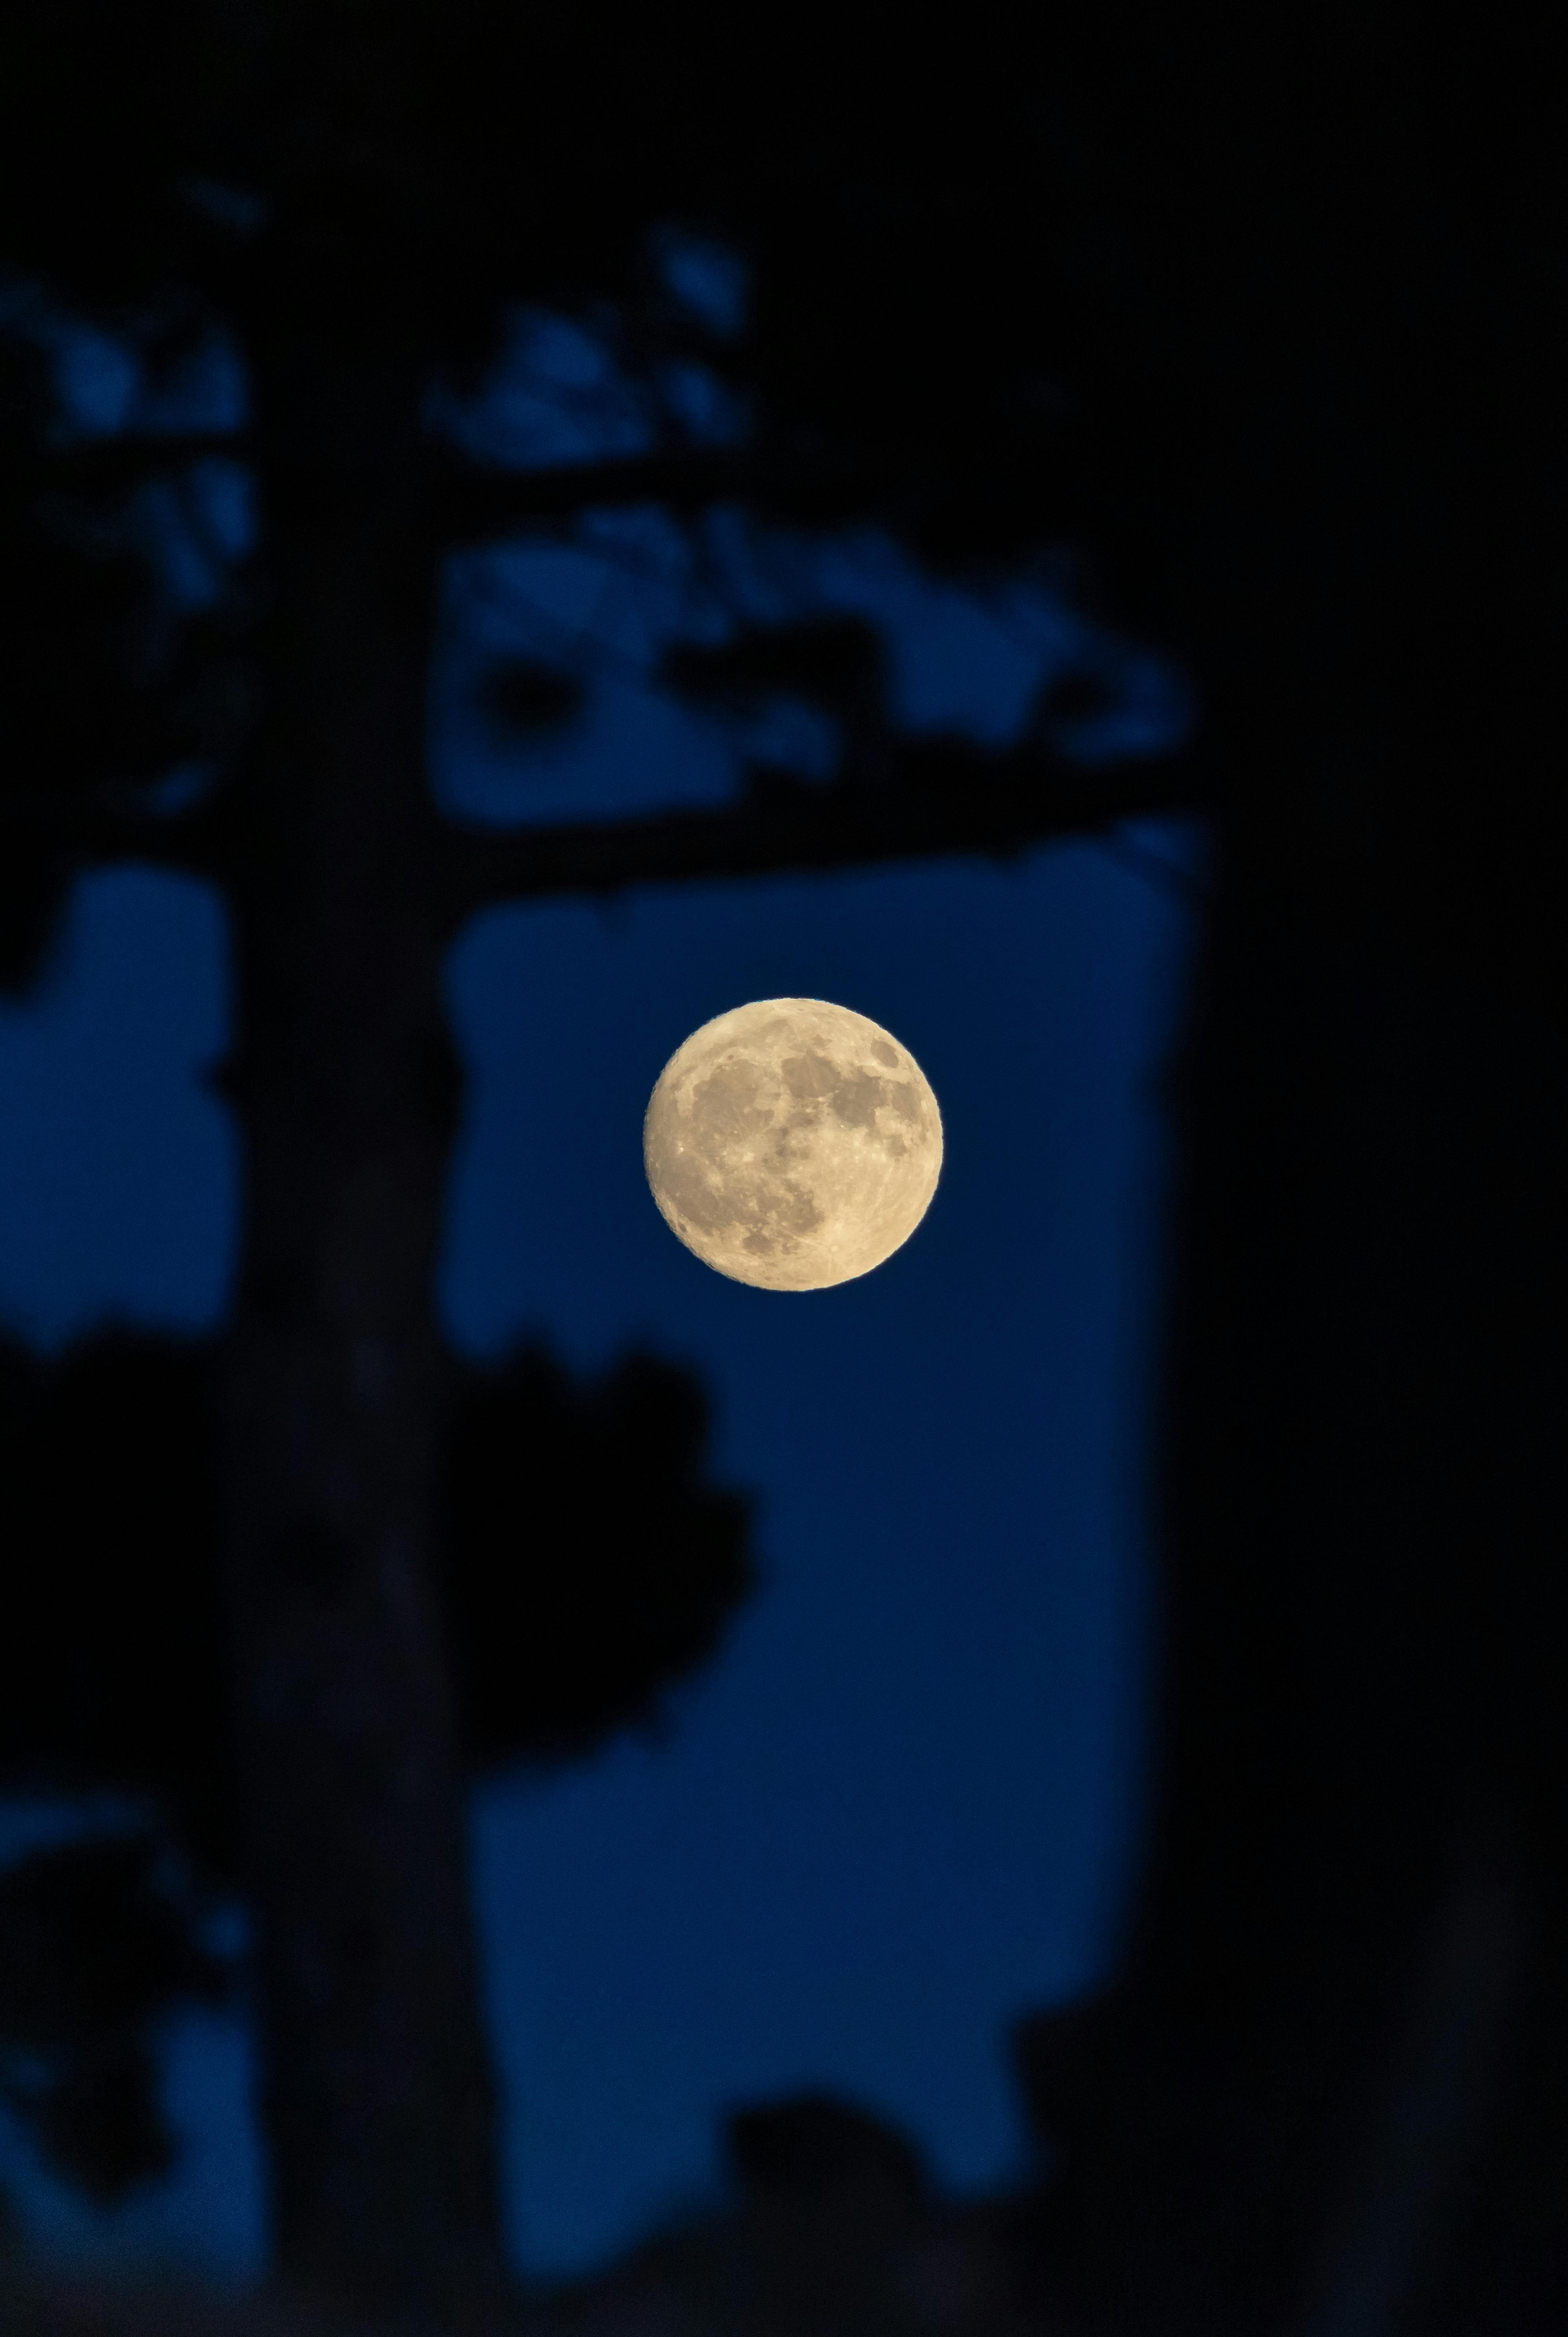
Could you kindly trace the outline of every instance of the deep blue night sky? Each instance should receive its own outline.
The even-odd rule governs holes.
[[[581,2267],[716,2181],[716,2117],[728,2105],[806,2085],[832,2087],[898,2120],[955,2185],[1003,2180],[1022,2146],[1003,2042],[1014,2014],[1083,1986],[1111,1953],[1135,1856],[1147,1646],[1147,1404],[1158,1337],[1169,1155],[1157,1082],[1183,1009],[1195,918],[1179,895],[1085,842],[1021,860],[639,893],[613,904],[497,908],[462,935],[450,964],[451,1009],[471,1080],[450,1195],[440,1301],[454,1340],[477,1354],[543,1331],[577,1371],[598,1371],[633,1340],[700,1369],[714,1398],[716,1474],[757,1491],[763,1587],[715,1666],[685,1691],[668,1742],[625,1741],[576,1772],[487,1787],[475,1808],[476,1880],[506,2117],[508,2203],[518,2260],[538,2273]],[[37,996],[0,1011],[0,1315],[50,1348],[109,1317],[201,1328],[220,1319],[235,1254],[240,1168],[224,1110],[201,1078],[224,1045],[227,973],[222,902],[204,887],[139,868],[88,875]],[[923,1227],[881,1270],[836,1291],[759,1293],[708,1272],[668,1233],[642,1180],[640,1118],[662,1061],[697,1024],[743,999],[789,993],[835,998],[888,1026],[924,1065],[945,1116],[945,1178]],[[434,781],[448,805],[492,820],[720,797],[734,784],[737,741],[657,698],[640,669],[691,610],[689,552],[651,515],[620,529],[614,555],[506,553],[456,567],[431,726]],[[887,546],[862,537],[816,557],[814,592],[886,623],[901,718],[1004,737],[1073,624],[1036,579],[985,601],[921,579]],[[242,2270],[263,2245],[241,2036],[205,2018],[171,2038],[171,2102],[193,2140],[177,2177],[112,2218],[93,2217],[34,2176],[0,2131],[0,2182],[17,2187],[40,2238],[69,2249],[172,2249]],[[462,679],[485,640],[550,646],[592,683],[583,721],[527,759],[501,754],[466,714]],[[1174,719],[1169,676],[1130,660],[1120,733],[1084,743],[1106,754]],[[833,748],[786,705],[803,770]],[[1172,826],[1143,833],[1166,856],[1192,861],[1199,840]],[[799,595],[799,549],[783,548],[768,589]]]

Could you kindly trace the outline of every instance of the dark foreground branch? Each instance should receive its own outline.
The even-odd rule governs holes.
[[[771,777],[734,810],[677,813],[617,823],[583,823],[498,833],[453,828],[443,837],[442,913],[448,931],[481,908],[512,899],[609,893],[637,885],[818,873],[929,857],[981,854],[1006,859],[1044,841],[1086,835],[1131,818],[1202,810],[1210,798],[1205,777],[1190,753],[1089,771],[1028,749],[1002,757],[946,740],[904,748],[893,774],[880,782],[828,788]]]
[[[1212,800],[1211,777],[1191,752],[1089,772],[1031,748],[998,757],[957,741],[905,747],[892,773],[880,781],[826,787],[769,774],[734,807],[495,831],[431,820],[436,911],[443,929],[452,934],[475,912],[509,900],[610,894],[633,885],[809,874],[955,856],[1015,856],[1042,843],[1097,833],[1131,819],[1207,810]],[[74,866],[148,862],[225,884],[234,877],[241,845],[237,806],[228,791],[177,816],[153,816],[103,797],[14,799],[5,806],[0,834]]]
[[[957,479],[936,448],[924,460],[912,461],[907,451],[880,461],[865,454],[778,445],[764,440],[728,448],[668,449],[639,455],[518,470],[475,460],[446,446],[432,451],[427,507],[433,539],[440,551],[499,540],[538,527],[556,526],[589,511],[651,505],[683,513],[738,504],[775,523],[803,527],[829,527],[908,516],[913,503],[926,505],[973,482]],[[1080,519],[1065,472],[1040,476],[1033,465],[1026,479],[1016,458],[1007,467],[1013,501],[1027,498],[1031,534],[1048,538],[1054,529],[1072,535]]]
[[[64,446],[51,453],[47,467],[48,482],[58,490],[95,498],[131,492],[148,480],[213,457],[238,462],[253,460],[252,442],[242,433],[221,430],[175,432],[127,430]]]
[[[107,790],[90,794],[62,790],[58,794],[11,795],[0,806],[0,852],[14,850],[59,865],[78,866],[150,863],[223,883],[232,875],[238,837],[233,803],[227,793],[176,814],[161,815],[138,807],[129,790],[124,800]]]

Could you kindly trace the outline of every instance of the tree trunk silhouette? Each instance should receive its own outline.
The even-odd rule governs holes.
[[[433,1308],[433,1276],[457,1085],[441,996],[441,934],[429,895],[433,814],[423,760],[435,564],[421,510],[420,378],[397,349],[294,330],[279,299],[253,343],[259,472],[267,485],[269,712],[243,777],[233,888],[240,1021],[230,1082],[248,1146],[248,1227],[224,1378],[238,1753],[247,1796],[260,2004],[262,2097],[279,2271],[294,2283],[442,2307],[496,2283],[501,2265],[493,2100],[468,1894],[463,1780],[429,1562],[433,1485],[446,1374]]]
[[[1163,1537],[1169,1582],[1159,1802],[1126,1963],[1092,2020],[1044,2025],[1024,2047],[1063,2170],[1045,2207],[1046,2254],[1096,2331],[1149,2337],[1550,2329],[1568,2312],[1559,2087],[1564,2061],[1562,1829],[1568,1771],[1562,1713],[1562,1045],[1547,1003],[1554,942],[1528,912],[1542,829],[1524,823],[1514,884],[1495,838],[1467,922],[1442,916],[1480,857],[1463,821],[1422,814],[1416,792],[1433,768],[1416,756],[1369,783],[1360,827],[1302,884],[1329,787],[1223,826],[1220,892],[1181,1090],[1186,1152],[1165,1401]],[[1377,865],[1375,840],[1409,821],[1415,866]]]

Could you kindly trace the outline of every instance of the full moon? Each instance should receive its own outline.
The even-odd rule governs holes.
[[[654,1087],[644,1121],[644,1161],[654,1200],[675,1234],[700,1259],[726,1276],[765,1289],[808,1290],[834,1286],[872,1271],[909,1238],[928,1208],[941,1169],[944,1137],[936,1097],[915,1059],[876,1022],[844,1007],[813,999],[782,998],[740,1005],[701,1026],[675,1051]]]

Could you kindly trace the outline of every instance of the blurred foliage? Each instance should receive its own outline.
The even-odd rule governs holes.
[[[0,1427],[0,1480],[6,1487],[7,1591],[0,1651],[0,1777],[12,1791],[115,1792],[158,1798],[203,1872],[230,1880],[237,1872],[237,1792],[229,1745],[227,1655],[219,1565],[221,1515],[213,1351],[204,1345],[115,1332],[91,1338],[47,1363],[15,1346],[5,1350]]]
[[[981,13],[956,43],[933,20],[889,38],[877,13],[809,8],[740,21],[712,0],[689,0],[653,21],[615,0],[551,16],[485,0],[409,0],[374,11],[344,0],[148,0],[131,21],[107,0],[17,0],[0,21],[0,263],[31,300],[113,335],[140,369],[134,461],[117,460],[114,441],[65,445],[15,305],[0,344],[28,374],[29,410],[0,416],[1,460],[22,465],[0,519],[0,561],[21,585],[37,638],[0,643],[0,762],[44,802],[151,779],[194,756],[225,765],[247,736],[266,561],[253,592],[236,576],[211,610],[169,609],[133,523],[138,484],[178,475],[183,458],[137,416],[175,382],[204,334],[221,328],[249,366],[299,336],[356,344],[461,390],[485,377],[519,303],[575,318],[606,338],[621,375],[647,386],[686,359],[740,396],[750,418],[743,498],[758,513],[799,525],[858,519],[889,525],[926,559],[984,568],[1081,528],[1100,461],[1069,382],[1077,300],[1063,265],[1062,161],[1029,78],[1014,69],[1039,27],[1014,5]],[[805,696],[841,720],[847,777],[875,770],[887,712],[848,628],[787,644]],[[0,975],[18,982],[34,964],[72,844],[69,822],[30,815],[0,891]],[[745,276],[744,314],[726,320],[680,297],[664,261],[672,230],[706,240]],[[495,678],[483,710],[510,738],[555,728],[576,711],[556,677],[520,666]],[[259,463],[263,533],[269,491],[310,455],[239,433],[236,454]]]
[[[230,1970],[200,1944],[199,1905],[171,1852],[152,1830],[135,1830],[35,1849],[0,1873],[0,2101],[26,2125],[49,2163],[100,2205],[113,2204],[135,2183],[164,2171],[175,2153],[160,2102],[152,2027],[161,2015],[192,2000],[216,2001],[229,1990]]]
[[[47,462],[47,432],[54,407],[47,360],[37,347],[0,331],[0,603],[7,613],[0,640],[0,807],[5,844],[0,851],[0,990],[19,984],[36,965],[53,932],[70,871],[64,837],[45,815],[66,813],[86,790],[107,777],[150,777],[173,759],[179,739],[162,701],[138,684],[134,653],[138,621],[148,598],[148,576],[132,546],[62,505]]]
[[[496,660],[485,673],[477,692],[480,711],[502,745],[513,745],[563,730],[581,714],[585,699],[585,688],[576,677],[536,660],[517,656]]]
[[[667,686],[700,706],[741,718],[759,716],[781,700],[796,700],[829,718],[836,728],[838,773],[849,783],[877,777],[889,723],[886,650],[877,628],[863,618],[845,616],[740,627],[730,640],[716,645],[679,643],[665,652],[660,670]]]
[[[154,372],[191,333],[220,318],[248,353],[289,334],[363,344],[440,380],[473,386],[496,357],[518,303],[589,320],[632,377],[688,350],[740,394],[752,419],[742,500],[765,517],[885,525],[922,559],[975,574],[1055,543],[1079,552],[1076,590],[1185,661],[1204,703],[1210,790],[1294,809],[1289,847],[1325,895],[1358,862],[1366,894],[1448,932],[1460,879],[1406,817],[1418,806],[1439,837],[1465,820],[1475,758],[1489,756],[1504,819],[1463,863],[1463,885],[1510,884],[1505,815],[1528,808],[1545,776],[1522,708],[1553,643],[1546,584],[1565,516],[1557,437],[1563,254],[1549,228],[1557,146],[1544,21],[1472,41],[1462,13],[1414,29],[1399,5],[1238,21],[1215,0],[1172,11],[1135,0],[1039,14],[1012,1],[897,25],[875,7],[742,13],[691,0],[651,17],[617,0],[541,14],[487,0],[150,0],[130,17],[111,0],[15,0],[0,23],[0,254],[18,279],[130,335]],[[102,694],[58,687],[47,650],[16,704],[6,768],[142,768],[154,734]],[[745,315],[732,331],[675,296],[659,255],[671,225],[713,240],[748,271]],[[1387,808],[1366,800],[1359,766],[1383,757]],[[10,497],[5,531],[39,525],[32,491]],[[14,907],[14,964],[37,924]]]
[[[453,1625],[460,1709],[472,1758],[487,1768],[515,1759],[584,1754],[627,1724],[660,1725],[669,1687],[706,1663],[755,1581],[749,1550],[750,1500],[702,1482],[709,1414],[700,1384],[690,1374],[642,1353],[626,1356],[599,1385],[579,1389],[545,1350],[524,1347],[493,1373],[471,1374],[455,1421],[443,1481],[446,1603]]]
[[[215,1351],[207,1345],[117,1332],[86,1340],[53,1363],[0,1345],[0,1481],[6,1485],[6,1594],[0,1636],[0,1792],[117,1797],[123,1813],[105,1833],[35,1853],[0,1873],[0,2086],[56,2167],[100,2196],[161,2170],[169,2153],[153,2088],[152,2024],[174,2003],[216,1991],[222,1972],[201,1945],[204,1921],[241,1886],[243,1851],[231,1743],[220,1558],[221,1525]],[[525,1349],[495,1370],[465,1373],[452,1417],[442,1492],[441,1571],[466,1746],[475,1773],[585,1754],[622,1729],[661,1726],[672,1688],[710,1659],[753,1584],[748,1500],[705,1482],[708,1403],[691,1374],[645,1354],[628,1355],[601,1384],[580,1386],[541,1349]]]
[[[97,1335],[47,1364],[10,1345],[0,1350],[0,1478],[7,1486],[8,1599],[0,1648],[0,1780],[9,1790],[115,1792],[155,1797],[205,1878],[231,1884],[240,1873],[237,1790],[229,1749],[227,1663],[219,1561],[221,1523],[214,1352],[209,1345],[120,1332]],[[748,1498],[704,1482],[709,1407],[700,1384],[687,1371],[642,1354],[627,1356],[600,1385],[579,1386],[541,1349],[526,1348],[495,1369],[465,1371],[449,1427],[437,1543],[468,1755],[477,1769],[591,1749],[616,1731],[653,1722],[671,1687],[706,1662],[753,1585]]]
[[[1426,1582],[1430,1550],[1381,1532],[1389,1517],[1426,1516],[1447,1480],[1425,1464],[1440,1445],[1475,1508],[1508,1483],[1553,1488],[1514,1538],[1543,1584],[1561,1501],[1546,1463],[1472,1421],[1515,1417],[1547,1451],[1560,1371],[1531,1371],[1494,1289],[1555,1293],[1544,1189],[1558,1155],[1528,1111],[1487,1113],[1474,1064],[1453,1100],[1410,1108],[1404,1152],[1387,1139],[1386,1061],[1406,1061],[1406,1003],[1377,1017],[1357,957],[1420,955],[1487,984],[1530,966],[1555,995],[1564,928],[1556,692],[1562,540],[1561,38],[1550,12],[1017,4],[894,19],[884,10],[505,0],[16,0],[0,14],[0,248],[6,268],[172,364],[180,333],[223,319],[241,348],[334,345],[473,386],[516,302],[593,318],[631,370],[695,348],[753,418],[745,502],[764,519],[886,526],[924,561],[975,572],[1065,542],[1080,553],[1074,591],[1157,638],[1193,675],[1202,707],[1228,904],[1210,983],[1242,1038],[1192,1081],[1187,1110],[1206,1131],[1175,1353],[1176,1446],[1206,1417],[1173,1606],[1187,1682],[1171,1712],[1200,1746],[1160,1859],[1178,1916],[1119,2084],[1086,2083],[1079,2044],[1036,2038],[1032,2068],[1063,2122],[1103,2123],[1080,2202],[1132,2201],[1101,2236],[1120,2259],[1161,2183],[1101,2180],[1144,2153],[1167,2183],[1165,2273],[1238,2244],[1272,2245],[1259,2127],[1221,2131],[1235,2067],[1200,2085],[1182,2060],[1169,1975],[1210,1992],[1213,2035],[1280,2056],[1258,2098],[1312,2134],[1337,2018],[1278,2019],[1262,1965],[1329,1972],[1324,1911],[1349,1901],[1323,1776],[1338,1776],[1358,1856],[1378,1873],[1432,1792],[1424,1747],[1368,1649],[1408,1648],[1407,1580]],[[216,1649],[203,1362],[105,1348],[44,1370],[12,1357],[5,1476],[16,1603],[0,1636],[0,1771],[141,1785],[177,1811],[179,1829],[215,1876],[235,1857],[217,1671],[172,1692],[166,1648]],[[657,1366],[584,1397],[537,1356],[481,1379],[457,1418],[448,1587],[467,1724],[477,1758],[565,1749],[658,1709],[660,1689],[710,1645],[744,1580],[740,1518],[685,1470],[617,1475],[627,1410],[681,1412]],[[123,492],[52,443],[42,365],[15,330],[0,335],[0,583],[20,620],[0,650],[0,815],[13,791],[50,791],[60,818],[20,821],[0,855],[0,974],[19,978],[47,934],[80,796],[182,752],[167,631],[142,629],[145,583],[117,533]],[[748,699],[783,686],[838,713],[866,705],[866,661],[847,638],[750,640],[677,679]],[[655,231],[674,222],[739,254],[750,277],[744,322],[730,332],[671,298]],[[1522,1136],[1378,1291],[1427,1162],[1469,1163],[1489,1122]],[[1347,1242],[1344,1188],[1382,1154],[1402,1164],[1387,1223]],[[1560,1710],[1556,1630],[1509,1624],[1542,1673],[1520,1710]],[[1456,1262],[1479,1285],[1464,1375],[1446,1306]],[[1526,1197],[1530,1279],[1490,1270]],[[1207,2225],[1168,2176],[1213,2176]],[[1456,1396],[1424,1394],[1426,1353],[1447,1356]],[[1447,1010],[1421,1007],[1449,1090]],[[1440,1632],[1465,1678],[1485,1634]],[[261,443],[258,463],[292,479],[301,450]],[[1365,1776],[1414,1780],[1364,1816]]]

